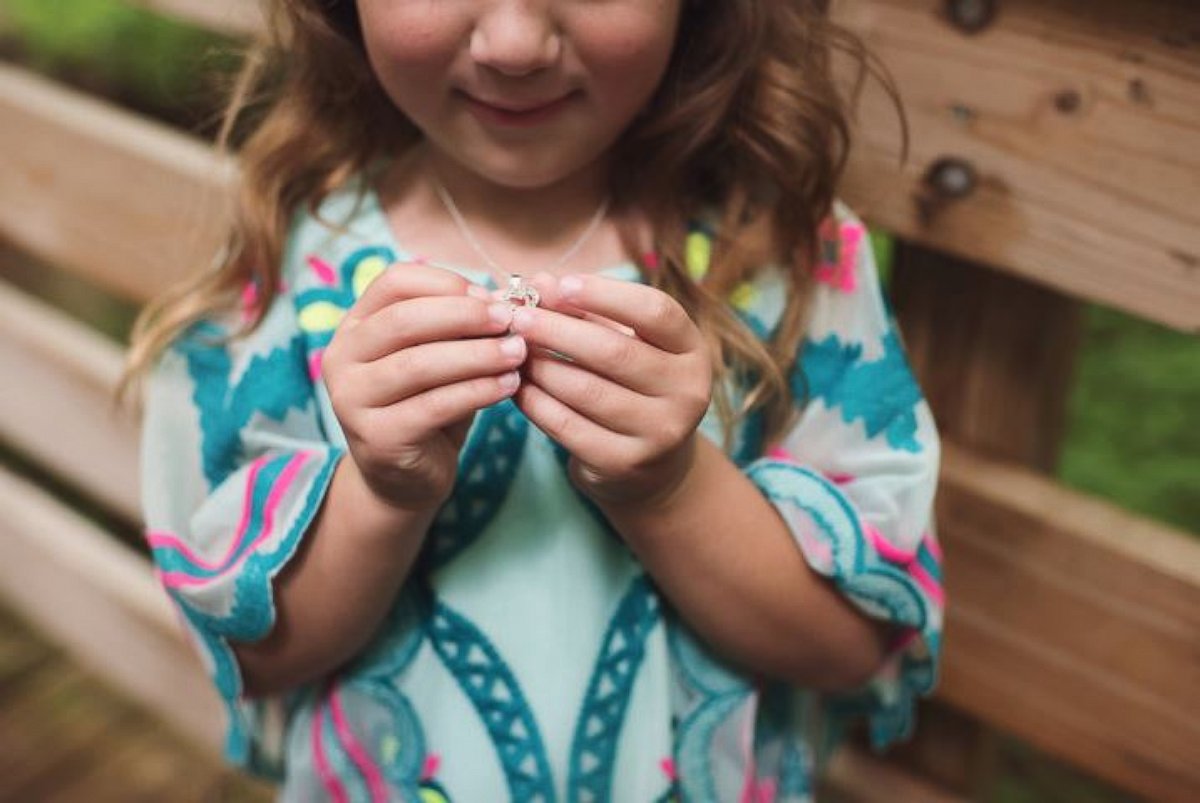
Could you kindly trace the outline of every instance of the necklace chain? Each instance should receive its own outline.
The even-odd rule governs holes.
[[[463,238],[489,269],[503,277],[520,276],[504,269],[495,261],[479,241],[459,210],[452,196],[436,175],[431,173],[432,180],[437,193]],[[608,211],[610,199],[606,196],[593,215],[587,226],[565,251],[552,263],[543,269],[547,272],[553,272],[569,261],[591,237],[599,227]]]

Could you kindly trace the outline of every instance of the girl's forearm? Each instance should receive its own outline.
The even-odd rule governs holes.
[[[708,439],[697,436],[695,463],[687,478],[670,498],[648,510],[610,505],[604,511],[688,625],[719,652],[747,670],[810,688],[830,690],[854,688],[867,680],[883,661],[888,633],[886,628],[868,619],[809,567],[782,519],[759,491]]]
[[[232,645],[242,670],[246,695],[254,696],[283,691],[319,677],[338,667],[362,648],[383,619],[412,568],[437,508],[418,512],[400,510],[383,504],[372,495],[359,474],[353,460],[347,455],[337,466],[322,506],[296,554],[275,582],[276,624],[265,640]]]

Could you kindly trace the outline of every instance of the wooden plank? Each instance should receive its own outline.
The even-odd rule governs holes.
[[[1008,270],[1066,292],[1189,332],[1200,332],[1200,137],[1200,48],[1186,32],[1200,29],[1200,5],[1168,0],[1008,0],[989,29],[971,36],[957,31],[943,18],[944,0],[833,0],[833,17],[863,35],[897,79],[911,124],[912,148],[908,165],[898,171],[899,125],[887,97],[875,86],[866,94],[845,194],[861,214],[910,240]],[[966,160],[979,176],[976,189],[963,199],[931,204],[922,177],[942,157]]]
[[[949,601],[941,697],[953,704],[1107,780],[1155,800],[1191,801],[1200,796],[1200,541],[1069,490],[1030,471],[946,447],[938,514],[946,556],[946,586]]]
[[[0,764],[0,798],[7,800],[43,800],[47,789],[66,780],[86,766],[89,758],[104,750],[114,729],[123,725],[131,713],[109,698],[88,693],[86,678],[79,670],[72,668],[57,677],[52,685],[37,688],[8,709],[8,715],[23,726],[6,734],[11,743],[5,746]]]
[[[1056,292],[1002,273],[906,244],[897,245],[891,294],[910,361],[936,417],[941,437],[975,452],[1051,472],[1057,466],[1078,345],[1081,339],[1080,304]]]
[[[143,300],[211,263],[221,241],[223,213],[235,170],[232,162],[218,158],[204,143],[8,65],[0,64],[0,171],[0,236],[47,262],[73,271],[126,298]]]
[[[198,803],[202,801],[259,802],[271,799],[269,786],[250,779],[170,731],[161,722],[74,665],[62,651],[51,648],[6,607],[0,606],[0,644],[19,645],[24,652],[48,657],[37,671],[29,674],[6,691],[9,704],[0,703],[0,799],[66,803],[73,801],[171,801],[175,803]]]
[[[138,443],[138,425],[129,411],[115,408],[112,394],[124,363],[121,347],[46,305],[0,282],[0,376],[20,377],[20,381],[9,382],[0,398],[0,436],[98,501],[133,521],[140,519]]]
[[[0,549],[0,596],[49,638],[65,645],[85,665],[133,699],[161,713],[166,721],[214,753],[220,748],[224,722],[215,695],[192,650],[183,637],[173,611],[145,560],[31,485],[0,468]]]
[[[834,755],[820,784],[817,799],[829,803],[967,803],[968,799],[939,788],[935,785],[907,773],[893,764],[869,753],[854,749],[842,748]]]

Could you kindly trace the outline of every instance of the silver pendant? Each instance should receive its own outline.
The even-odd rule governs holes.
[[[512,274],[508,281],[508,286],[502,298],[513,307],[520,306],[537,307],[540,302],[540,295],[532,285],[526,284],[520,274]]]

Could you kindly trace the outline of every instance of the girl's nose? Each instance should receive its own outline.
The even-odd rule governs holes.
[[[547,3],[534,0],[501,0],[480,17],[470,38],[470,54],[474,61],[504,74],[516,77],[527,75],[550,66],[559,58],[562,45],[560,31]]]

